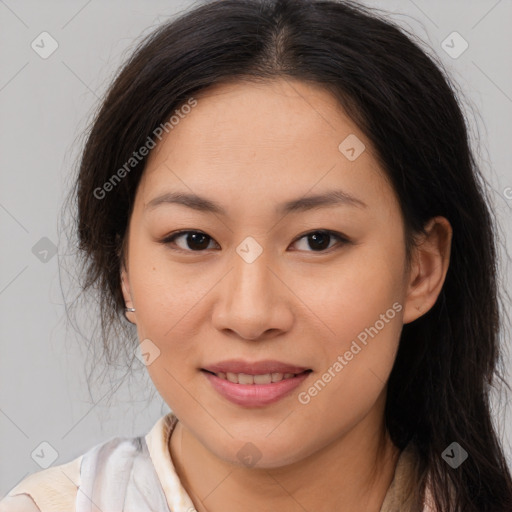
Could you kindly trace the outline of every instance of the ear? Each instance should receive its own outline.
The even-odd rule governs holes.
[[[129,280],[128,273],[123,263],[120,274],[122,291],[125,304],[126,307],[132,308],[134,307],[133,302],[131,296]],[[131,319],[135,316],[135,312],[125,312],[126,316],[130,322],[135,323]]]
[[[443,217],[434,217],[425,225],[426,234],[421,236],[419,241],[413,251],[411,262],[411,268],[408,278],[408,289],[405,303],[403,320],[404,324],[410,323],[429,311],[436,301],[441,291],[449,265],[453,230],[448,220]]]

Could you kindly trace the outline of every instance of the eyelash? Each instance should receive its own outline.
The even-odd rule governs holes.
[[[302,239],[310,235],[319,233],[336,238],[340,241],[342,246],[351,242],[340,233],[329,230],[319,229],[317,230],[310,231],[295,239],[293,243],[295,243]],[[205,233],[197,230],[183,230],[172,233],[159,242],[165,245],[171,245],[175,240],[181,236],[192,233],[205,235],[207,237],[211,240],[215,240]],[[199,253],[204,252],[208,249],[194,251],[186,249],[171,247],[171,250],[188,253]],[[319,251],[305,251],[315,253],[324,254],[331,251],[335,246]]]

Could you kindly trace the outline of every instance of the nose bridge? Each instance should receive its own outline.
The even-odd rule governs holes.
[[[260,245],[256,245],[254,240],[247,240],[239,245],[233,253],[230,263],[231,270],[221,289],[215,305],[214,322],[218,329],[228,329],[247,339],[255,339],[261,337],[265,331],[287,329],[292,315],[284,311],[285,307],[279,288],[279,281],[268,267],[272,266],[267,254]]]
[[[266,304],[270,306],[269,302],[272,274],[267,267],[268,263],[268,253],[262,249],[264,248],[253,239],[248,240],[246,239],[237,247],[232,261],[233,265],[233,269],[229,289],[230,291],[231,307],[256,307],[261,308]]]

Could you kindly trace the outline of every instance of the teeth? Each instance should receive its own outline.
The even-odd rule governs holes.
[[[253,376],[253,380],[254,384],[269,384],[272,382],[272,378],[271,374],[264,374],[262,375],[255,375]]]
[[[291,378],[297,374],[289,373],[271,373],[255,375],[251,375],[243,373],[220,372],[215,375],[220,378],[227,380],[233,383],[248,385],[253,384],[268,384]]]
[[[241,373],[237,375],[239,384],[254,384],[254,376],[242,373]]]

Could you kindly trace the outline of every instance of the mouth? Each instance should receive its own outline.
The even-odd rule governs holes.
[[[295,373],[289,372],[285,373],[277,372],[257,374],[226,372],[215,372],[204,369],[200,369],[203,371],[219,378],[220,379],[228,381],[234,384],[249,385],[262,385],[276,383],[286,380],[295,378],[300,375],[312,372],[312,370],[310,369]]]
[[[203,368],[201,372],[217,394],[232,403],[247,408],[258,408],[265,407],[278,402],[288,396],[309,377],[313,370],[309,369],[304,370],[296,369],[297,373],[289,372],[245,373],[228,372],[207,370]]]

